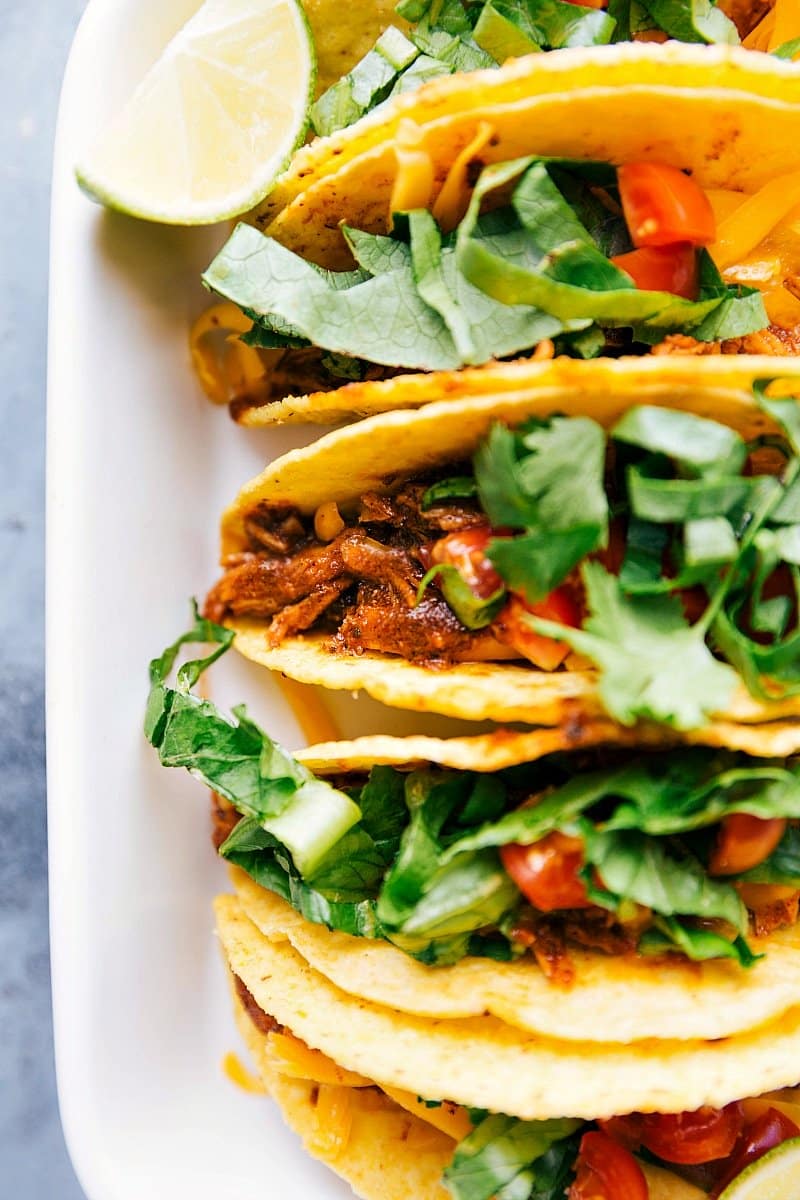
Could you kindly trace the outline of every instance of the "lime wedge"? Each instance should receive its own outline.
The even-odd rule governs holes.
[[[794,1138],[784,1142],[750,1165],[721,1193],[719,1200],[800,1200],[800,1138]]]
[[[314,48],[305,16],[298,0],[207,0],[168,45],[76,172],[79,185],[94,199],[128,214],[170,224],[206,224],[245,212],[263,198],[305,134],[315,78]]]

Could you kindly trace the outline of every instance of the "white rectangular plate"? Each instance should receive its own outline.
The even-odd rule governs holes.
[[[198,275],[224,237],[225,230],[169,230],[102,212],[78,192],[71,167],[99,118],[128,88],[199,0],[94,0],[75,41],[64,87],[54,170],[49,367],[48,500],[48,750],[52,963],[59,1096],[67,1141],[89,1200],[224,1200],[295,1195],[341,1200],[350,1190],[307,1157],[267,1100],[241,1092],[222,1074],[221,1061],[237,1043],[209,910],[212,896],[226,886],[225,873],[210,847],[206,791],[182,772],[161,770],[141,734],[148,661],[187,627],[189,596],[203,591],[215,577],[218,513],[266,459],[315,435],[309,430],[255,434],[237,427],[205,401],[191,375],[187,344],[188,324],[205,302]],[[228,660],[214,669],[213,694],[224,703],[244,699],[273,735],[292,747],[303,739],[277,688],[265,671]],[[331,704],[342,734],[453,730],[453,723],[420,719],[341,696]],[[130,34],[122,43],[111,34],[121,11]]]

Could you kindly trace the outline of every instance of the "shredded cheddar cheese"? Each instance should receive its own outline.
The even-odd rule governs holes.
[[[428,1107],[423,1100],[411,1092],[382,1085],[382,1090],[393,1100],[404,1109],[459,1142],[470,1133],[473,1127],[466,1109],[454,1103],[446,1101],[437,1106]]]
[[[334,1161],[345,1151],[349,1140],[353,1119],[352,1098],[349,1087],[325,1084],[319,1085],[316,1107],[316,1126],[306,1141],[310,1150]]]
[[[229,1080],[244,1091],[257,1094],[265,1094],[266,1090],[262,1081],[250,1072],[241,1062],[236,1053],[230,1052],[223,1057],[222,1070]]]
[[[474,136],[456,158],[449,170],[446,178],[432,209],[433,215],[442,229],[447,233],[459,224],[467,209],[471,191],[468,178],[468,171],[471,164],[493,136],[494,130],[491,124],[485,121],[481,121]]]
[[[190,332],[190,350],[193,367],[204,391],[210,400],[217,404],[227,404],[238,397],[248,395],[258,395],[264,388],[266,376],[266,357],[262,357],[258,350],[243,343],[238,335],[251,329],[252,323],[234,303],[226,302],[211,306],[196,320]]]
[[[434,185],[434,169],[432,159],[424,147],[425,131],[409,119],[402,119],[398,127],[395,142],[395,151],[397,163],[397,172],[391,194],[389,216],[393,213],[429,207]]]
[[[800,36],[800,8],[796,0],[776,0],[774,6],[745,38],[742,44],[749,49],[768,53],[777,49]]]
[[[716,242],[710,248],[710,252],[718,268],[722,271],[734,265],[744,258],[794,209],[800,205],[800,172],[794,172],[771,181],[736,207],[718,226]]]
[[[797,0],[777,0],[772,10],[773,24],[768,47],[769,51],[773,51],[800,36],[800,6]]]
[[[363,1076],[342,1068],[322,1052],[311,1048],[306,1043],[290,1034],[273,1032],[267,1036],[267,1051],[273,1067],[278,1073],[288,1077],[307,1080],[324,1085],[358,1088],[371,1086],[371,1081]]]

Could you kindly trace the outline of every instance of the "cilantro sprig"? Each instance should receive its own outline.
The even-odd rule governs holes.
[[[771,442],[785,460],[779,475],[743,474],[750,449],[740,436],[723,424],[682,411],[646,406],[632,407],[608,434],[609,460],[604,432],[590,419],[554,417],[514,432],[496,425],[474,457],[476,486],[485,512],[493,524],[520,532],[490,542],[489,557],[508,587],[535,604],[579,566],[587,616],[578,630],[529,613],[523,618],[534,632],[560,640],[598,666],[600,695],[608,712],[626,726],[645,718],[683,730],[695,728],[728,705],[740,678],[759,699],[780,698],[800,693],[800,634],[795,623],[800,591],[800,406],[796,400],[768,398],[766,381],[756,387],[756,398],[782,433]],[[606,544],[610,502],[626,530],[620,570],[616,575],[591,556]],[[702,612],[693,622],[686,617],[683,595],[689,588],[702,598]],[[776,595],[769,585],[783,571],[783,591]],[[614,468],[606,478],[607,458]]]

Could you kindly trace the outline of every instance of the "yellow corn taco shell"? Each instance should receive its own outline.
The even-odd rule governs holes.
[[[234,997],[234,1009],[237,1026],[269,1095],[278,1105],[288,1126],[301,1137],[307,1149],[349,1183],[356,1194],[367,1200],[447,1200],[449,1193],[441,1184],[441,1174],[451,1159],[457,1141],[430,1124],[438,1110],[419,1111],[424,1106],[415,1104],[413,1112],[407,1107],[416,1099],[395,1089],[385,1092],[375,1086],[365,1091],[342,1087],[336,1097],[345,1116],[338,1116],[333,1139],[324,1112],[320,1111],[320,1087],[312,1080],[289,1078],[274,1070],[268,1049],[269,1035],[264,1035],[253,1024],[239,1000]],[[650,1200],[700,1200],[706,1193],[667,1171],[647,1164],[642,1166],[648,1183]],[[393,1098],[402,1094],[403,1105]]]
[[[276,1070],[269,1049],[270,1036],[257,1030],[238,998],[234,994],[234,1010],[237,1027],[270,1097],[277,1103],[288,1126],[300,1136],[307,1150],[349,1183],[355,1194],[365,1200],[447,1200],[450,1194],[441,1183],[442,1172],[450,1164],[457,1141],[430,1123],[439,1111],[414,1103],[415,1097],[392,1088],[390,1094],[374,1086],[366,1089],[340,1086],[332,1096],[314,1080],[288,1077]],[[644,1165],[650,1200],[702,1200],[704,1192],[667,1171],[654,1166]],[[395,1097],[402,1096],[403,1105]]]
[[[396,148],[402,121],[420,127],[420,148],[431,157],[436,194],[456,158],[475,138],[481,121],[492,124],[492,139],[481,153],[481,161],[494,162],[531,154],[621,162],[644,158],[656,159],[690,170],[701,185],[752,192],[778,175],[800,169],[800,76],[790,65],[736,48],[681,45],[623,44],[612,47],[578,48],[512,61],[500,69],[455,75],[433,83],[380,109],[342,132],[315,141],[299,152],[261,210],[259,221],[273,237],[322,266],[337,267],[349,261],[337,226],[342,219],[363,229],[386,230],[397,169]]]
[[[646,399],[650,393],[670,389],[675,397],[685,395],[691,404],[691,398],[711,388],[719,394],[749,398],[753,379],[786,377],[788,387],[800,385],[800,360],[788,357],[779,360],[765,356],[714,356],[649,356],[583,360],[561,357],[544,361],[532,359],[493,363],[451,372],[413,373],[398,378],[351,383],[334,390],[287,397],[258,406],[242,408],[237,420],[244,425],[256,427],[272,424],[316,423],[329,425],[390,411],[418,409],[430,403],[486,397],[530,397],[540,404],[574,390],[591,403],[601,405],[608,392],[620,391]]]
[[[587,364],[582,387],[575,385],[574,364],[554,364],[539,375],[535,387],[430,404],[416,412],[391,411],[331,433],[312,445],[283,455],[246,486],[221,520],[222,559],[248,548],[245,519],[258,504],[287,504],[309,514],[330,500],[346,508],[368,491],[381,490],[387,478],[418,472],[468,458],[496,420],[515,425],[532,416],[585,415],[610,428],[631,405],[643,403],[681,409],[728,424],[748,439],[774,430],[767,415],[752,401],[752,384],[762,370],[743,356],[715,383],[699,388],[688,363],[665,373],[652,369],[638,370],[633,389],[616,363]],[[472,720],[492,720],[561,728],[566,745],[580,745],[605,718],[593,670],[561,670],[549,673],[509,663],[463,663],[435,670],[376,652],[332,653],[327,635],[294,636],[269,646],[263,621],[239,617],[228,622],[236,632],[236,647],[247,657],[300,682],[319,684],[335,690],[364,691],[384,703],[421,712],[434,712]],[[766,755],[787,755],[800,749],[800,696],[768,703],[752,698],[742,685],[727,710],[685,739]],[[637,736],[657,739],[665,734],[640,728]]]
[[[349,995],[320,974],[289,943],[271,942],[248,920],[235,896],[221,896],[216,903],[218,932],[231,970],[240,978],[259,1006],[311,1047],[319,1050],[347,1070],[362,1073],[383,1087],[398,1088],[431,1099],[442,1099],[533,1120],[569,1116],[595,1120],[628,1111],[680,1112],[710,1104],[720,1107],[744,1095],[794,1085],[800,1060],[800,1007],[749,1032],[717,1040],[643,1040],[625,1045],[587,1041],[566,1041],[523,1032],[490,1015],[455,1019],[422,1018]]]
[[[433,1020],[471,1018],[487,1013],[520,1031],[578,1043],[585,1039],[587,1013],[591,1013],[592,1039],[597,1042],[627,1044],[649,1039],[715,1039],[734,1036],[780,1017],[797,1004],[800,993],[800,930],[796,926],[761,940],[753,939],[751,949],[766,956],[748,971],[720,960],[698,964],[672,957],[658,962],[571,949],[570,958],[575,970],[574,982],[566,989],[548,981],[531,956],[511,963],[469,957],[452,966],[428,967],[387,942],[358,938],[305,921],[286,901],[260,887],[241,870],[231,874],[243,912],[267,940],[280,946],[288,943],[320,974],[348,995]]]

